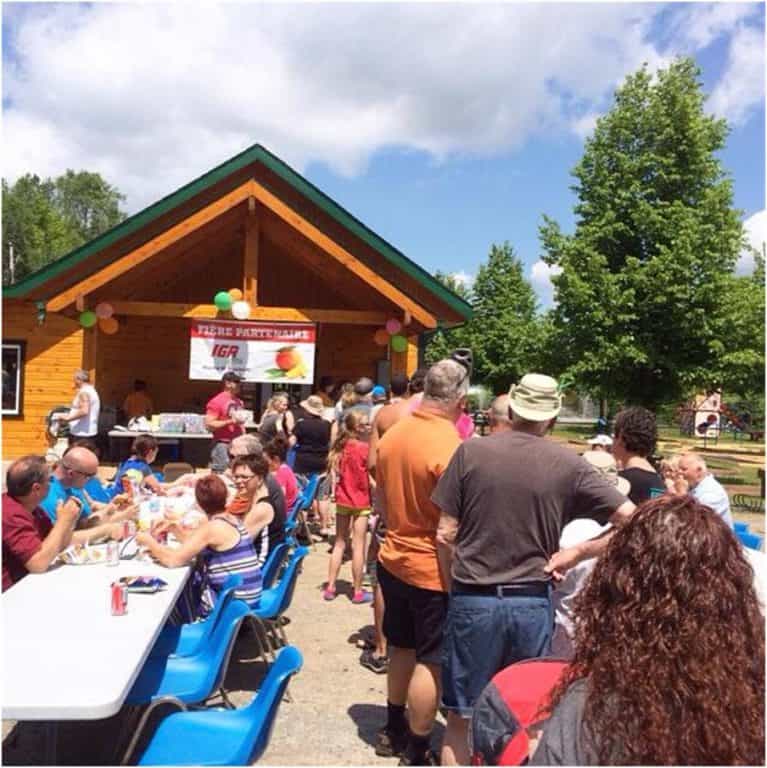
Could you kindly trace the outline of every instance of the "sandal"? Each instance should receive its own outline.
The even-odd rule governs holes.
[[[332,601],[337,597],[335,588],[331,589],[326,587],[323,591],[322,596],[325,601]]]

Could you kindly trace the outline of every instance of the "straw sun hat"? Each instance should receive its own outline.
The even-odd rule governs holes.
[[[562,396],[558,390],[558,385],[556,380],[546,375],[531,373],[523,376],[519,384],[511,386],[509,393],[509,406],[518,416],[529,421],[539,422],[554,418],[559,414],[562,402]]]

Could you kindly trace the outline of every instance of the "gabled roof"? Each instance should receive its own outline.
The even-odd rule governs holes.
[[[48,281],[129,235],[136,233],[145,226],[236,172],[255,162],[261,163],[346,229],[453,309],[460,316],[468,320],[472,315],[471,306],[418,265],[373,231],[276,156],[259,144],[255,144],[237,155],[122,222],[101,235],[5,289],[5,298],[24,298],[31,290],[38,289]]]

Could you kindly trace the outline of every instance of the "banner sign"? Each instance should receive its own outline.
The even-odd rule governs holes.
[[[220,380],[224,373],[231,370],[241,376],[244,381],[267,383],[281,383],[312,384],[314,377],[316,326],[310,323],[282,323],[205,320],[192,320],[189,377],[194,380]]]

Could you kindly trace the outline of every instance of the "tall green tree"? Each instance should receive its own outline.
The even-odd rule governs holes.
[[[98,174],[92,172],[67,170],[65,174],[57,178],[54,183],[54,205],[64,218],[74,226],[83,242],[87,242],[117,224],[125,218],[125,214],[120,210],[120,205],[126,197]]]
[[[743,237],[739,214],[732,206],[732,185],[716,153],[724,147],[727,129],[725,121],[705,114],[699,71],[692,60],[681,58],[653,76],[645,67],[627,79],[616,93],[612,109],[598,121],[592,136],[586,142],[584,155],[573,171],[576,225],[573,235],[565,235],[556,222],[546,217],[540,231],[545,261],[563,269],[553,280],[557,304],[553,316],[556,331],[552,339],[561,366],[580,386],[597,396],[654,406],[710,382],[715,375],[728,310],[728,289]]]
[[[50,179],[42,180],[36,175],[29,174],[19,178],[12,186],[2,181],[2,219],[3,284],[11,283],[11,252],[14,264],[13,276],[16,281],[41,268],[51,261],[78,246],[82,241],[75,228],[56,208],[53,202],[54,184]]]
[[[56,179],[42,179],[33,173],[22,176],[13,184],[2,181],[2,225],[3,285],[11,283],[11,250],[13,255],[15,281],[41,268],[117,224],[126,217],[118,207],[124,197],[97,174],[85,171],[75,172],[70,170]]]
[[[474,382],[484,384],[495,392],[503,391],[526,372],[535,366],[540,350],[541,331],[536,311],[536,299],[533,289],[524,277],[523,266],[509,243],[491,246],[487,261],[480,266],[469,296],[474,310],[474,317],[462,327],[436,334],[427,350],[427,362],[433,362],[460,346],[470,347],[474,354]]]

